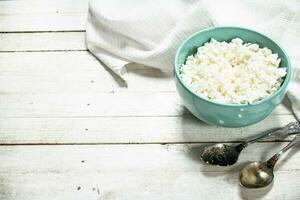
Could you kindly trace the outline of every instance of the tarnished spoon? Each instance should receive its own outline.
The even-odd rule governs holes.
[[[236,163],[242,150],[248,146],[249,145],[263,138],[274,136],[279,137],[277,138],[284,137],[300,132],[300,126],[299,122],[292,122],[288,124],[285,127],[277,129],[254,138],[254,139],[247,140],[237,145],[228,145],[221,143],[210,146],[205,148],[201,155],[201,159],[205,162],[209,164],[223,166],[227,166],[232,165]]]
[[[272,183],[274,176],[273,170],[276,163],[279,159],[281,155],[287,151],[289,149],[298,144],[300,144],[300,134],[297,134],[293,140],[286,146],[268,160],[269,161],[263,162],[253,162],[244,167],[240,175],[240,183],[247,188],[260,188],[265,187]]]

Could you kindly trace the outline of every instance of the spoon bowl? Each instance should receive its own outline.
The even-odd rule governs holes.
[[[294,146],[298,144],[300,144],[300,137],[298,133],[291,142],[270,158],[270,159],[265,162],[253,162],[249,164],[241,171],[240,178],[240,182],[244,187],[249,188],[260,188],[265,187],[271,184],[274,178],[274,174],[273,171],[274,167],[281,156],[284,153]]]
[[[200,157],[205,163],[213,165],[223,166],[227,166],[232,165],[236,163],[242,150],[248,146],[249,145],[263,138],[275,136],[279,138],[281,138],[286,137],[293,134],[298,134],[300,131],[300,125],[298,121],[294,122],[292,122],[288,124],[284,127],[270,131],[251,139],[247,140],[244,141],[238,144],[229,145],[221,143],[216,144],[206,147],[202,153]]]
[[[240,176],[240,181],[243,186],[247,188],[260,188],[265,187],[272,183],[272,182],[274,178],[273,168],[268,167],[267,163],[263,162],[252,162],[242,169]]]
[[[201,158],[205,163],[215,165],[223,166],[227,166],[235,164],[237,161],[240,153],[242,149],[239,148],[239,146],[234,146],[223,144],[214,144],[216,145],[209,146],[205,148],[201,155]]]

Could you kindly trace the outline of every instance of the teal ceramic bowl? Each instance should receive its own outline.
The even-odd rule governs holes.
[[[176,86],[179,94],[188,110],[195,116],[204,122],[215,125],[229,127],[241,127],[253,124],[262,120],[267,117],[282,100],[285,94],[287,86],[290,80],[291,74],[291,66],[289,58],[285,51],[274,41],[262,34],[252,30],[236,27],[214,27],[196,33],[187,38],[178,49],[175,58],[174,69]],[[187,56],[194,54],[197,50],[197,48],[201,46],[212,38],[213,38],[219,41],[229,41],[237,37],[241,38],[244,42],[258,43],[260,47],[268,47],[273,53],[277,53],[281,59],[280,67],[287,67],[287,73],[280,88],[270,96],[251,104],[223,104],[206,99],[193,92],[184,82],[181,78],[179,68],[185,63]]]

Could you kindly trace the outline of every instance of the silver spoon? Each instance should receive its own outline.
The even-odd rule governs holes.
[[[240,175],[240,183],[247,188],[259,188],[267,186],[273,182],[274,176],[273,170],[276,163],[279,159],[281,155],[287,151],[289,149],[298,144],[300,144],[300,134],[297,134],[293,140],[286,146],[268,160],[269,161],[263,162],[253,162],[244,167]]]
[[[288,124],[285,127],[277,129],[254,138],[254,139],[247,140],[237,145],[228,145],[221,143],[210,146],[205,148],[200,157],[205,162],[209,164],[223,166],[227,166],[232,165],[236,163],[242,150],[248,146],[249,145],[263,138],[272,136],[281,137],[288,136],[300,132],[300,126],[299,122],[292,122]]]

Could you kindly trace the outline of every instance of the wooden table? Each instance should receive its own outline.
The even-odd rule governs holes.
[[[290,140],[281,141],[265,141],[252,145],[243,152],[238,165],[224,168],[205,166],[199,160],[199,150],[202,145],[211,142],[233,142],[275,127],[283,126],[294,119],[287,101],[281,105],[264,121],[246,128],[230,129],[210,126],[199,121],[184,108],[175,90],[172,78],[163,74],[156,70],[134,65],[129,68],[129,83],[127,87],[122,81],[103,66],[87,50],[85,44],[85,23],[89,0],[12,0],[0,2],[0,162],[0,200],[67,200],[163,199],[215,199],[245,199],[292,200],[300,199],[300,154],[296,148],[291,151],[281,160],[276,168],[276,177],[272,188],[257,191],[245,190],[238,185],[239,170],[250,160],[266,160]]]

